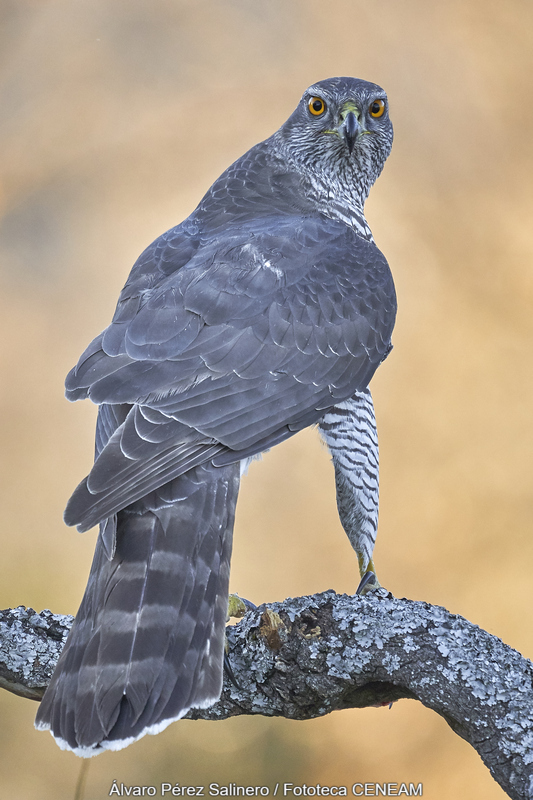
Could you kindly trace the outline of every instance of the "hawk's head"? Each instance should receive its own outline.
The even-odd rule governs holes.
[[[345,190],[352,188],[363,203],[371,187],[379,175],[392,147],[393,130],[389,115],[387,96],[383,89],[372,83],[349,77],[330,78],[313,84],[304,94],[295,111],[274,136],[287,157],[312,180],[317,179],[322,186]]]

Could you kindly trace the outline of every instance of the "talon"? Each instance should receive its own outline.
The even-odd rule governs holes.
[[[370,558],[365,569],[363,566],[363,560],[362,555],[359,555],[359,566],[361,577],[361,579],[356,591],[356,595],[363,595],[376,589],[382,588],[380,583],[377,578],[375,566],[372,558]]]
[[[382,588],[379,582],[375,573],[372,569],[369,569],[363,576],[358,586],[356,591],[356,595],[364,595],[372,591],[377,589]]]
[[[229,656],[227,650],[227,640],[226,640],[223,664],[224,668],[224,672],[231,683],[240,691],[242,691],[242,688],[237,681],[230,663]]]

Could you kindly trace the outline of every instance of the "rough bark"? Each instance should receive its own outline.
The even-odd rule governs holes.
[[[209,709],[190,712],[189,718],[214,720],[242,714],[258,714],[302,720],[324,715],[334,710],[387,704],[403,698],[415,698],[444,717],[453,730],[475,748],[495,779],[513,800],[533,799],[533,664],[514,650],[480,628],[436,605],[395,598],[381,589],[365,596],[340,596],[331,591],[262,606],[228,629],[230,663],[237,686],[227,679],[220,701]],[[71,624],[71,617],[21,608],[0,612],[0,686],[31,699],[41,699]]]

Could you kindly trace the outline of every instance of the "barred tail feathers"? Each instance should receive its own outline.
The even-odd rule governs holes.
[[[86,592],[63,652],[37,714],[36,727],[50,730],[60,746],[86,758],[108,749],[120,749],[148,733],[156,733],[194,707],[207,707],[219,698],[222,686],[224,641],[234,514],[238,491],[240,464],[219,468],[208,465],[198,467],[172,482],[172,493],[177,501],[171,505],[140,501],[117,514],[116,552],[111,560],[99,538]]]

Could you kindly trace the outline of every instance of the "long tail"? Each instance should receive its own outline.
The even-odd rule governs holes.
[[[116,549],[112,559],[99,536],[86,592],[63,652],[37,714],[36,727],[50,730],[60,746],[86,758],[108,749],[121,749],[147,733],[156,733],[184,715],[192,707],[207,707],[219,698],[222,686],[224,641],[233,525],[239,484],[239,463],[219,468],[208,465],[197,467],[166,486],[165,501],[152,495],[117,514]]]

